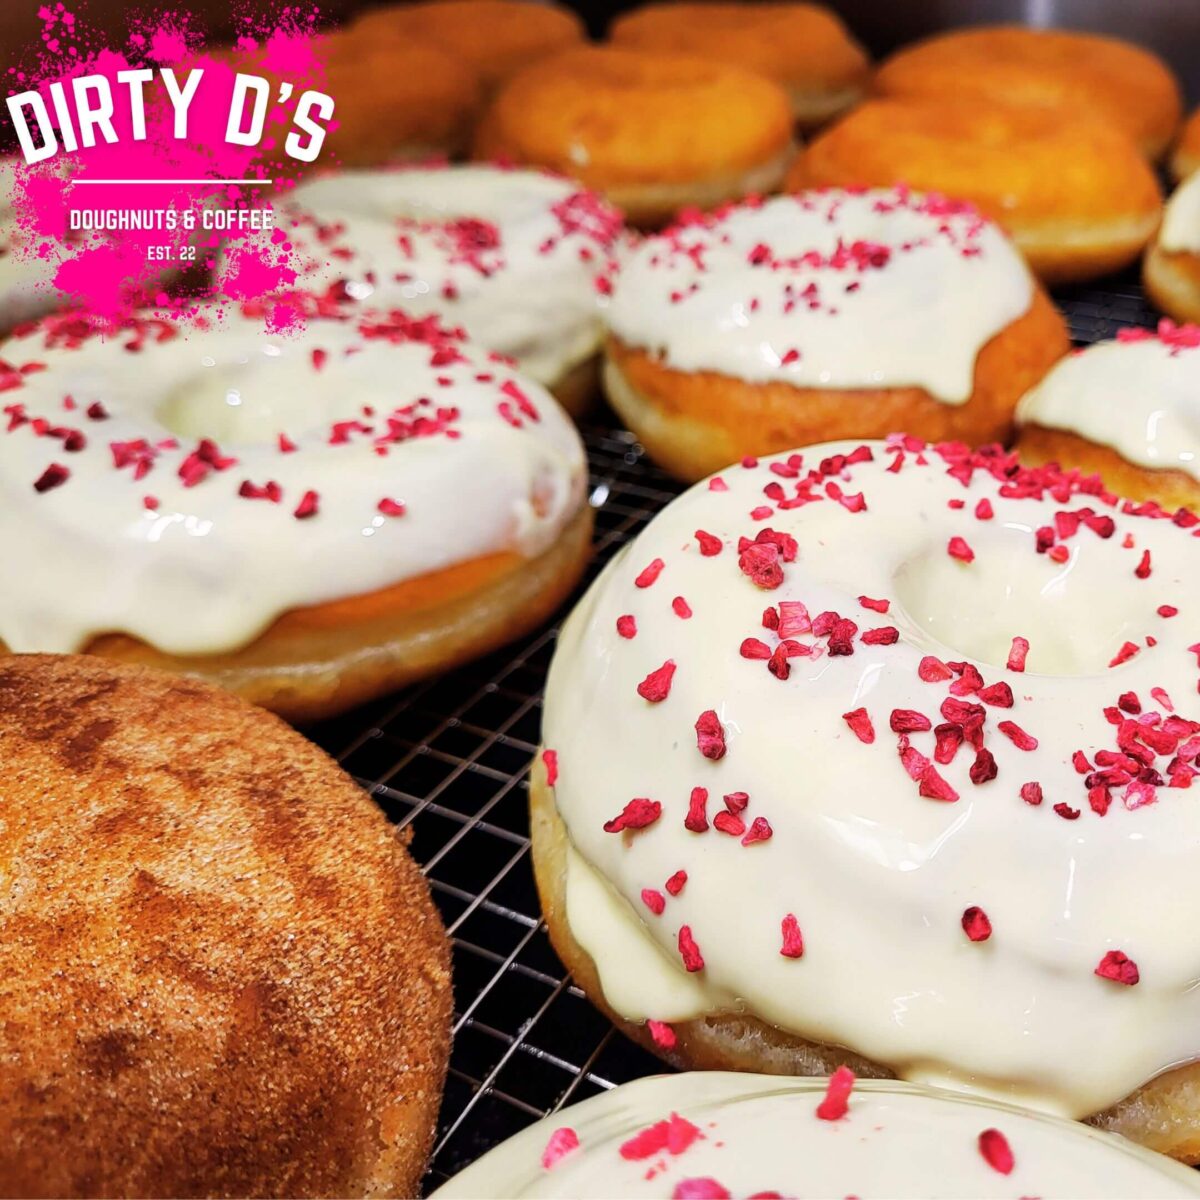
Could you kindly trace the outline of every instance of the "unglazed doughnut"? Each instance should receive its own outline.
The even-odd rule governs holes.
[[[888,96],[935,99],[950,107],[977,101],[1019,103],[1038,109],[1044,122],[1069,120],[1078,115],[1092,117],[1129,137],[1147,158],[1158,159],[1169,146],[1179,122],[1182,104],[1179,85],[1164,62],[1150,51],[1121,40],[1091,33],[1010,26],[994,26],[952,30],[900,50],[880,66],[874,78],[875,91]]]
[[[327,143],[330,159],[343,167],[371,167],[399,161],[458,155],[466,149],[483,101],[483,87],[474,66],[434,43],[410,36],[401,41],[382,39],[354,28],[328,34],[325,67],[328,92],[336,98],[336,128],[331,128]]]
[[[448,1055],[451,1007],[449,947],[425,884],[399,838],[373,804],[329,758],[274,717],[200,682],[88,657],[20,656],[0,660],[0,755],[5,765],[1,831],[0,952],[4,1005],[0,1034],[0,1192],[9,1196],[414,1196],[434,1131]]]
[[[1135,500],[1154,500],[1168,507],[1200,508],[1200,326],[1177,327],[1164,319],[1156,333],[1136,328],[1121,330],[1116,340],[1094,344],[1062,360],[1020,403],[1018,452],[1026,463],[1056,463],[1102,477],[1108,490]]]
[[[1200,928],[1177,917],[1200,906],[1200,814],[1190,798],[1200,748],[1194,612],[1200,581],[1193,515],[1115,503],[1097,481],[1051,468],[1021,469],[1014,455],[896,436],[887,443],[834,443],[733,467],[676,499],[608,566],[564,626],[549,673],[543,728],[546,749],[533,777],[533,858],[549,934],[580,987],[629,1033],[679,1066],[825,1075],[846,1062],[857,1074],[894,1074],[1096,1121],[1185,1160],[1200,1158],[1196,1103],[1200,1041]]]
[[[1169,199],[1158,234],[1148,249],[1143,266],[1143,279],[1146,289],[1155,305],[1180,322],[1200,322],[1200,175],[1193,175],[1183,181]]]
[[[1179,137],[1171,157],[1171,171],[1176,181],[1182,181],[1200,168],[1200,109],[1191,114],[1183,124]]]
[[[1200,1183],[1193,1172],[1115,1136],[1015,1108],[930,1089],[837,1076],[829,1079],[789,1080],[765,1075],[694,1072],[636,1080],[567,1108],[527,1128],[484,1156],[433,1194],[440,1200],[517,1200],[524,1197],[648,1197],[663,1200],[728,1200],[732,1196],[892,1197],[896,1200],[960,1200],[1024,1196],[1126,1200],[1131,1196],[1186,1197],[1200,1195]]]
[[[0,436],[0,538],[10,562],[8,582],[0,593],[0,642],[12,651],[85,651],[200,675],[297,720],[330,713],[483,652],[537,625],[566,596],[583,568],[591,534],[582,446],[570,422],[544,390],[443,330],[433,315],[417,320],[394,311],[341,321],[314,318],[302,333],[268,334],[260,317],[232,313],[197,330],[141,320],[115,333],[83,317],[52,318],[0,348],[12,368]]]
[[[329,175],[296,189],[280,200],[277,224],[287,229],[299,262],[309,264],[300,281],[310,290],[321,292],[340,282],[346,294],[376,307],[404,306],[411,314],[438,311],[482,345],[516,360],[519,370],[554,391],[572,412],[581,409],[595,387],[595,361],[603,336],[600,307],[621,226],[620,216],[600,199],[565,180],[534,172],[474,166]]]
[[[797,121],[804,128],[815,127],[860,100],[869,75],[869,59],[835,12],[818,4],[782,3],[759,6],[737,3],[654,3],[617,17],[609,34],[615,43],[648,50],[692,54],[740,66],[776,80],[788,91]]]
[[[584,27],[579,17],[564,7],[527,0],[430,0],[424,3],[398,4],[373,9],[356,18],[351,29],[365,40],[402,44],[412,37],[431,42],[470,64],[490,92],[516,72],[538,60],[584,41]]]
[[[1125,136],[1096,121],[1057,113],[1050,119],[1043,110],[988,102],[949,105],[940,100],[884,99],[864,103],[814,140],[791,169],[786,186],[885,186],[899,183],[969,200],[1006,229],[1038,275],[1050,282],[1086,279],[1118,269],[1135,260],[1157,227],[1162,202],[1154,173]]]
[[[580,48],[547,59],[518,74],[500,91],[480,124],[475,141],[475,157],[543,167],[579,179],[585,187],[604,194],[636,225],[661,225],[682,207],[708,207],[749,194],[777,190],[793,152],[791,107],[785,90],[771,80],[740,68],[689,56],[607,46]]]
[[[1069,348],[1065,324],[1000,231],[965,204],[893,190],[812,192],[704,215],[645,241],[623,262],[610,305],[605,380],[609,400],[654,457],[671,472],[690,481],[741,457],[821,440],[823,436],[873,437],[903,425],[933,439],[956,438],[977,442],[1008,436],[1017,399]]]

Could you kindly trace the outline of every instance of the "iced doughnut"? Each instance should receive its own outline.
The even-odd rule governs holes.
[[[7,583],[0,593],[0,643],[10,651],[88,652],[197,674],[294,719],[325,715],[488,650],[543,621],[569,591],[584,566],[590,531],[582,445],[569,420],[544,390],[442,328],[434,315],[416,320],[396,310],[340,320],[313,318],[302,332],[266,333],[261,315],[211,316],[203,329],[138,319],[115,331],[79,315],[51,318],[0,347],[6,367],[0,443],[0,543],[6,547]]]
[[[791,1080],[752,1074],[696,1072],[637,1080],[574,1105],[528,1127],[477,1161],[433,1194],[440,1200],[473,1200],[484,1195],[504,1200],[526,1197],[648,1197],[663,1200],[720,1200],[749,1196],[891,1197],[897,1200],[960,1200],[1025,1196],[1125,1200],[1133,1196],[1186,1197],[1200,1195],[1200,1183],[1193,1172],[1118,1137],[1009,1106],[902,1084],[855,1080],[844,1074],[829,1079]]]
[[[278,221],[296,247],[295,262],[307,266],[300,279],[308,289],[323,292],[336,283],[350,296],[375,306],[401,305],[414,314],[440,310],[449,324],[463,326],[474,341],[516,360],[519,370],[551,389],[570,410],[577,411],[595,388],[596,358],[603,336],[600,307],[622,223],[618,214],[598,198],[566,180],[535,172],[473,166],[384,172],[352,172],[327,176],[292,191],[281,203]]]
[[[550,936],[578,985],[629,1034],[680,1067],[824,1075],[845,1064],[860,1075],[897,1075],[1100,1123],[1185,1160],[1200,1159],[1197,1110],[1200,1041],[1200,926],[1179,917],[1200,907],[1200,813],[1193,800],[1200,744],[1196,615],[1200,578],[1195,516],[1117,502],[1093,479],[1049,467],[1022,469],[1013,454],[896,436],[887,442],[827,444],[731,467],[672,502],[603,572],[564,626],[549,673],[543,718],[544,751],[532,777],[533,859]]]
[[[654,457],[672,473],[691,481],[747,454],[768,453],[832,437],[877,437],[902,427],[932,439],[959,438],[975,443],[1008,436],[1017,399],[1069,348],[1064,322],[1004,235],[968,205],[897,189],[882,191],[820,190],[697,216],[643,242],[623,263],[607,313],[605,384],[609,400]]]
[[[1016,445],[1024,463],[1054,462],[1102,477],[1108,490],[1139,501],[1153,499],[1169,507],[1200,508],[1200,326],[1177,326],[1165,319],[1156,332],[1133,328],[1122,330],[1116,340],[1097,343],[1063,359],[1022,401],[1018,409],[1019,441]]]
[[[1157,235],[1148,248],[1143,264],[1143,279],[1146,289],[1155,305],[1180,322],[1200,322],[1200,176],[1192,175],[1184,180],[1168,200]]]

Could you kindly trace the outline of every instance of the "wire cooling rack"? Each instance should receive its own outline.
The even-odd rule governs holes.
[[[530,863],[526,776],[539,739],[543,682],[557,636],[557,623],[500,653],[346,715],[311,732],[356,777],[393,821],[412,830],[411,852],[421,864],[454,943],[455,1043],[426,1189],[432,1190],[500,1141],[559,1107],[665,1067],[616,1032],[574,986],[550,946],[540,914]],[[682,488],[649,463],[632,433],[599,423],[583,430],[591,468],[590,500],[596,516],[596,547],[584,587],[613,553],[637,534]],[[1121,279],[1103,287],[1075,288],[1057,295],[1078,344],[1109,338],[1123,325],[1153,326],[1158,319],[1136,281]]]

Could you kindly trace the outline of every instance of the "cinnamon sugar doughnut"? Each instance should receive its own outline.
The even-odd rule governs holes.
[[[1101,476],[1109,490],[1137,501],[1155,500],[1169,509],[1184,507],[1200,509],[1200,326],[1177,326],[1164,319],[1157,332],[1132,328],[1120,331],[1116,340],[1094,344],[1062,360],[1022,401],[1018,409],[1019,439],[1017,447],[1023,461],[1036,464],[1051,462]]]
[[[366,311],[344,320],[314,318],[302,332],[269,333],[256,315],[214,315],[199,328],[136,320],[115,331],[85,317],[53,318],[3,345],[0,355],[12,367],[0,435],[0,540],[8,555],[10,580],[0,592],[0,643],[12,651],[80,651],[156,665],[203,677],[296,720],[325,715],[481,654],[538,625],[565,598],[583,570],[591,540],[583,448],[571,423],[544,390],[442,328],[436,319]]]
[[[393,4],[369,10],[356,18],[351,27],[354,35],[364,40],[403,44],[411,38],[425,39],[471,65],[489,93],[518,71],[540,59],[583,42],[586,34],[581,20],[574,12],[556,5],[528,0],[429,0],[423,3]]]
[[[0,1191],[9,1196],[414,1196],[432,1138],[450,1046],[449,947],[423,879],[379,811],[333,762],[277,719],[202,683],[91,658],[20,656],[0,660],[0,755],[5,765],[0,847],[0,966],[5,1018],[0,1024]]]
[[[1168,200],[1161,225],[1147,252],[1143,265],[1143,282],[1154,304],[1180,322],[1200,322],[1200,175],[1185,178]]]
[[[694,57],[611,46],[571,50],[538,63],[512,78],[496,97],[476,132],[475,157],[541,167],[579,179],[585,187],[604,194],[636,225],[660,225],[682,207],[710,207],[733,198],[777,189],[793,152],[790,103],[781,86],[749,71]]]
[[[1200,168],[1200,109],[1191,114],[1183,124],[1170,161],[1171,173],[1177,182],[1181,182]]]
[[[1085,279],[1116,270],[1135,260],[1156,230],[1162,202],[1154,173],[1125,136],[1093,120],[1056,113],[1051,120],[1041,109],[989,102],[954,105],[922,98],[888,99],[866,102],[816,138],[796,162],[786,183],[791,190],[811,186],[886,186],[899,183],[968,200],[1007,230],[1036,273],[1049,283]]]
[[[533,856],[549,932],[581,987],[641,1040],[679,1066],[825,1075],[846,1061],[857,1074],[895,1074],[1096,1122],[1189,1162],[1200,1158],[1197,1106],[1200,995],[1194,987],[1200,932],[1177,916],[1200,903],[1198,812],[1191,799],[1200,748],[1194,613],[1200,582],[1193,521],[1173,522],[1156,506],[1121,505],[1094,480],[1051,468],[1021,469],[1014,455],[897,435],[886,443],[831,443],[731,468],[672,502],[605,570],[564,626],[547,679],[541,761],[533,776]]]
[[[615,43],[652,51],[692,54],[755,71],[781,84],[790,96],[796,120],[803,129],[815,127],[857,102],[863,94],[869,72],[869,59],[835,12],[821,5],[805,3],[778,3],[758,6],[741,3],[653,3],[617,17],[609,34]]]
[[[876,91],[884,96],[937,100],[949,108],[978,101],[1022,104],[1036,109],[1047,124],[1081,115],[1091,117],[1130,138],[1147,158],[1157,160],[1169,146],[1181,117],[1180,87],[1164,62],[1150,51],[1128,42],[1092,33],[1013,26],[985,26],[947,31],[900,50],[879,67],[873,80]]]
[[[832,190],[779,198],[697,218],[644,241],[623,263],[607,313],[610,335],[606,350],[605,385],[610,402],[655,458],[669,471],[689,481],[749,454],[768,453],[830,436],[882,436],[891,428],[904,425],[934,440],[959,438],[976,443],[1009,435],[1015,403],[1069,347],[1065,325],[1010,244],[968,205],[894,190],[860,193]]]
[[[731,1196],[887,1196],[899,1200],[999,1200],[1013,1196],[1113,1198],[1197,1196],[1200,1184],[1194,1173],[1123,1140],[1016,1108],[961,1095],[898,1084],[856,1080],[844,1074],[827,1079],[791,1080],[752,1074],[693,1072],[635,1080],[566,1108],[526,1128],[466,1168],[433,1195],[440,1200],[565,1196],[580,1197],[727,1198]]]

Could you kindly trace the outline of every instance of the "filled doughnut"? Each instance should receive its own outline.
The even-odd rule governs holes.
[[[758,6],[736,3],[653,3],[618,17],[609,33],[614,43],[652,51],[689,54],[743,67],[775,80],[788,91],[797,123],[803,128],[815,127],[856,103],[864,92],[871,66],[866,54],[834,11],[817,4],[783,3]]]
[[[1135,260],[1154,233],[1161,213],[1161,199],[1154,173],[1127,138],[1094,120],[1057,114],[1049,120],[1043,110],[989,102],[951,106],[935,99],[877,99],[861,105],[814,140],[791,169],[786,186],[796,190],[810,186],[886,186],[900,183],[968,200],[1005,228],[1037,274],[1049,283],[1086,279],[1118,269]]]
[[[491,92],[513,74],[540,59],[583,42],[586,35],[581,19],[569,9],[533,0],[430,0],[409,4],[393,4],[369,10],[356,18],[350,28],[363,40],[402,45],[412,38],[430,42],[469,64],[482,80],[486,91]]]
[[[440,1200],[517,1200],[522,1197],[655,1197],[661,1200],[727,1200],[734,1196],[892,1197],[896,1200],[923,1200],[1025,1196],[1125,1200],[1132,1196],[1195,1197],[1200,1191],[1195,1173],[1120,1138],[978,1098],[893,1083],[858,1081],[847,1072],[827,1079],[793,1080],[750,1074],[695,1072],[639,1079],[564,1109],[526,1128],[467,1168],[433,1194]]]
[[[605,570],[564,626],[547,679],[541,756],[532,780],[533,859],[550,938],[578,984],[628,1034],[680,1067],[826,1075],[836,1068],[950,1086],[1101,1124],[1189,1162],[1200,1159],[1198,929],[1177,915],[1200,905],[1200,814],[1192,800],[1200,750],[1194,605],[1200,588],[1195,516],[1117,502],[1096,480],[1050,467],[1023,469],[1010,453],[896,436],[886,442],[826,444],[729,468],[671,503]]]
[[[1200,508],[1200,326],[1177,326],[1165,319],[1156,333],[1134,327],[1120,331],[1116,340],[1097,343],[1063,359],[1023,398],[1018,409],[1019,440],[1016,446],[1023,461],[1032,465],[1052,462],[1102,477],[1107,490],[1137,501],[1154,500],[1168,508]]]
[[[748,454],[768,453],[829,437],[876,437],[903,426],[933,440],[957,438],[976,443],[1008,436],[1016,402],[1069,347],[1064,322],[1004,236],[968,205],[895,189],[875,192],[816,191],[697,216],[645,241],[623,261],[607,313],[605,388],[613,406],[654,457],[673,474],[691,481]]]
[[[1183,124],[1170,160],[1171,172],[1177,182],[1181,182],[1200,168],[1200,110],[1196,110],[1188,117]]]
[[[0,661],[0,757],[4,761],[0,943],[5,1019],[0,1024],[0,1191],[9,1196],[290,1196],[415,1195],[432,1139],[449,1052],[451,1003],[449,946],[421,875],[379,810],[327,756],[272,716],[198,681],[84,657],[16,656]]]
[[[199,675],[296,720],[326,715],[494,648],[545,620],[575,584],[588,554],[591,516],[584,499],[585,465],[581,443],[571,423],[544,390],[442,328],[434,315],[418,319],[395,312],[355,314],[351,320],[312,319],[304,331],[266,332],[262,317],[232,312],[195,328],[138,319],[115,331],[83,316],[52,318],[0,347],[8,369],[0,435],[0,540],[8,556],[8,581],[0,593],[0,645],[11,651],[85,652]]]
[[[475,140],[475,157],[545,168],[578,179],[585,187],[603,194],[635,225],[661,225],[682,207],[710,207],[748,194],[777,191],[793,153],[791,105],[781,85],[741,68],[690,56],[613,46],[574,49],[542,61],[513,77],[496,97],[482,119]]]
[[[1093,33],[1012,26],[987,26],[952,30],[901,49],[879,66],[874,78],[875,91],[886,96],[938,100],[948,108],[977,101],[1016,103],[1036,108],[1047,123],[1082,115],[1095,119],[1130,138],[1147,158],[1157,160],[1171,143],[1180,119],[1182,103],[1179,85],[1165,63],[1150,51],[1125,41]]]
[[[1193,175],[1184,180],[1168,200],[1161,225],[1147,252],[1143,265],[1143,279],[1146,289],[1155,305],[1180,322],[1200,322],[1200,175]]]
[[[448,323],[463,326],[474,341],[515,360],[520,371],[553,391],[569,410],[578,412],[595,389],[597,355],[603,336],[600,305],[622,225],[620,216],[600,199],[565,180],[535,172],[468,166],[383,172],[349,172],[327,176],[294,190],[279,201],[277,223],[286,229],[303,270],[301,283],[319,293],[338,283],[348,295],[376,307],[402,306],[412,314],[441,311]]]

